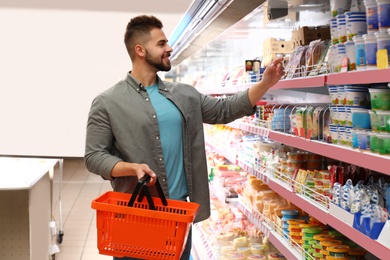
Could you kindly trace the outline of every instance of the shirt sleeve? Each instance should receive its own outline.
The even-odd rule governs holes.
[[[203,122],[211,124],[225,124],[233,121],[241,117],[253,115],[255,112],[255,107],[252,107],[248,95],[248,89],[226,98],[216,98],[208,96],[207,95],[203,96],[202,105]]]
[[[109,120],[108,114],[101,96],[98,96],[93,100],[88,117],[86,133],[86,140],[84,160],[87,168],[90,172],[100,175],[105,179],[112,180],[111,172],[116,163],[122,160],[121,159],[110,154],[114,144],[114,138]]]

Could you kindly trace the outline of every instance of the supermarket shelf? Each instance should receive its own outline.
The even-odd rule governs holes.
[[[211,260],[215,260],[218,258],[217,257],[214,253],[211,245],[209,245],[207,237],[204,233],[202,229],[199,225],[202,225],[199,223],[197,223],[193,225],[192,238],[192,244],[194,253],[193,258],[196,260],[202,260],[206,259]]]
[[[251,167],[240,161],[238,161],[237,165],[241,167],[243,170],[259,179],[265,183],[269,184],[269,175],[266,171],[265,169],[258,170]]]
[[[348,84],[362,84],[381,83],[386,82],[386,83],[390,82],[390,69],[381,69],[379,70],[371,70],[357,71],[353,71],[342,73],[337,73],[329,74],[327,78],[327,85]]]
[[[388,255],[390,255],[390,249],[377,241],[372,239],[364,234],[355,229],[350,225],[344,222],[344,220],[333,214],[327,208],[318,206],[316,202],[310,200],[301,195],[296,193],[289,188],[287,184],[281,183],[273,177],[268,177],[268,183],[269,187],[280,195],[286,198],[294,204],[298,206],[303,210],[314,217],[321,222],[329,225],[334,228],[377,257],[381,259],[387,259]],[[270,241],[284,254],[288,254],[291,258],[287,259],[300,259],[295,257],[296,254],[292,248],[286,247],[284,241],[271,232],[266,232],[270,237]],[[258,225],[260,230],[265,231],[272,231],[264,225],[262,220],[255,216],[250,217],[252,218],[248,218],[253,224]],[[249,166],[245,167],[251,171],[248,172],[256,172],[256,170],[250,170]],[[238,205],[243,204],[239,201]]]
[[[279,183],[271,178],[269,183],[269,187],[280,195],[286,198],[294,204],[298,206],[303,210],[314,217],[321,222],[329,225],[337,230],[373,254],[381,259],[388,259],[384,256],[390,255],[390,249],[375,240],[374,240],[355,229],[351,226],[347,224],[341,219],[337,216],[332,215],[329,211],[317,206],[313,201],[310,201],[302,196],[291,191],[284,186]]]
[[[271,189],[276,192],[280,195],[285,198],[288,198],[289,201],[303,210],[323,223],[326,224],[326,220],[328,215],[327,209],[323,209],[325,208],[319,206],[313,201],[305,198],[299,194],[297,194],[288,189],[285,185],[279,183],[277,180],[271,179],[268,184]]]
[[[316,88],[321,87],[328,85],[349,84],[363,84],[382,83],[386,83],[390,82],[390,69],[374,69],[376,70],[353,71],[337,73],[333,73],[324,75],[315,76],[281,80],[271,88],[274,90],[281,89],[289,89],[291,90]],[[238,83],[234,85],[202,90],[201,92],[205,94],[234,94],[240,91],[244,90],[248,88],[255,83],[251,82],[249,83]]]
[[[387,166],[390,165],[390,156],[382,156],[366,151],[327,143],[319,141],[311,140],[303,138],[288,134],[280,133],[281,132],[270,131],[269,138],[275,141],[283,143],[301,149],[314,153],[338,160],[342,159],[342,161],[383,173],[383,174],[390,175],[390,168]]]
[[[321,87],[325,86],[327,76],[325,75],[321,75],[317,76],[309,77],[297,78],[291,79],[281,80],[276,84],[271,88],[273,89],[287,89],[306,88]]]
[[[218,200],[225,203],[230,203],[234,205],[236,205],[237,201],[237,198],[231,198],[227,197],[223,190],[225,188],[223,187],[218,187],[220,186],[214,183],[210,183],[209,186],[211,193],[215,195]]]
[[[390,249],[375,240],[374,240],[355,229],[351,226],[347,224],[341,219],[337,216],[332,215],[328,210],[318,206],[312,201],[310,201],[302,196],[291,191],[283,185],[278,182],[278,181],[271,178],[269,182],[269,187],[280,195],[286,198],[294,204],[298,206],[303,210],[321,222],[329,225],[337,230],[370,252],[374,255],[381,259],[388,259],[384,256],[388,256],[390,253]],[[278,241],[270,241],[275,245]],[[284,255],[286,253],[281,251]]]
[[[342,157],[342,161],[379,172],[390,176],[390,156],[384,156],[370,152],[365,150],[353,149],[349,147],[331,144],[325,142],[307,139],[293,135],[275,131],[269,130],[263,127],[254,126],[249,123],[236,123],[234,126],[246,131],[263,136],[267,137],[274,141],[279,142],[291,146],[327,157],[338,160]]]
[[[224,156],[226,159],[232,163],[237,164],[237,155],[233,148],[227,149],[221,148],[216,146],[211,143],[206,141],[206,146],[208,147],[217,153]]]
[[[321,75],[315,76],[310,77],[298,78],[281,80],[271,88],[272,90],[285,89],[308,89],[321,87],[325,86],[327,77],[326,75]],[[230,94],[235,94],[248,88],[252,86],[256,82],[250,82],[248,79],[248,83],[238,83],[231,85],[226,85],[222,87],[207,89],[203,89],[199,91],[205,94],[213,95]]]
[[[335,216],[328,214],[327,221],[328,225],[332,226],[334,228],[345,235],[350,239],[364,248],[380,259],[389,259],[390,252],[390,248],[386,247],[380,243],[363,234],[351,226],[347,225],[341,220]]]
[[[253,223],[257,229],[261,230],[268,238],[271,243],[288,259],[298,260],[299,259],[303,259],[302,254],[297,251],[285,238],[283,238],[269,225],[267,223],[262,216],[258,216],[261,214],[255,212],[255,211],[246,205],[239,199],[238,207],[247,217],[249,221]]]
[[[269,240],[286,258],[287,259],[304,259],[302,255],[294,248],[291,247],[291,246],[286,239],[283,238],[278,234],[274,231],[271,231],[268,236]]]

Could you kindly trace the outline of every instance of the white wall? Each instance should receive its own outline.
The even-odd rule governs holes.
[[[96,95],[125,77],[126,72],[131,69],[131,63],[123,43],[124,30],[130,18],[138,14],[131,13],[63,10],[0,8],[0,155],[13,155],[67,157],[81,157],[84,153],[86,120],[91,102]],[[163,21],[168,38],[183,14],[177,13],[155,14]]]

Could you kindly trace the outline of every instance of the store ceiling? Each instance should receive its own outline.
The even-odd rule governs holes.
[[[194,19],[198,24],[197,27],[189,29],[189,31],[183,33],[186,37],[172,45],[174,50],[171,61],[174,66],[180,64],[191,57],[191,61],[199,57],[203,60],[205,58],[225,56],[226,52],[221,51],[222,44],[228,52],[234,53],[236,46],[228,46],[233,42],[227,43],[223,41],[232,40],[241,40],[246,41],[251,40],[253,33],[258,33],[259,28],[291,28],[299,18],[299,13],[303,11],[312,11],[316,12],[320,11],[324,12],[329,10],[329,0],[238,0],[219,0],[218,3],[222,3],[226,7],[211,15],[202,17],[201,21]],[[284,2],[288,8],[289,16],[269,21],[265,24],[264,16],[267,16],[267,6],[277,2]],[[282,38],[286,35],[280,35],[279,38]],[[213,2],[213,0],[204,1],[207,2]],[[225,33],[228,29],[229,33]]]
[[[207,29],[202,31],[202,36],[203,40],[207,40],[207,44],[200,45],[190,41],[186,44],[191,47],[191,54],[184,55],[180,54],[176,61],[172,61],[173,69],[165,76],[177,80],[188,80],[202,76],[207,71],[217,72],[226,68],[233,70],[239,66],[243,65],[246,59],[262,59],[262,44],[265,39],[271,37],[289,40],[291,36],[291,30],[299,26],[318,26],[329,24],[330,10],[330,0],[288,0],[288,16],[269,21],[267,17],[267,6],[270,0],[267,0],[255,8],[251,9],[243,18],[231,24],[228,29],[222,31],[217,34],[209,33]],[[238,2],[246,0],[232,0]]]

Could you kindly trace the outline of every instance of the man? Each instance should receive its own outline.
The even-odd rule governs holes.
[[[208,178],[204,139],[203,123],[216,124],[225,124],[239,118],[254,114],[256,103],[283,75],[282,59],[277,59],[268,66],[261,81],[244,91],[226,99],[219,99],[203,95],[191,86],[181,83],[163,82],[156,74],[160,71],[169,71],[171,67],[169,57],[172,50],[162,29],[163,25],[160,20],[153,16],[142,15],[131,19],[127,26],[124,41],[132,62],[133,68],[127,75],[125,80],[119,82],[96,97],[92,103],[87,124],[85,163],[90,172],[101,175],[105,179],[110,180],[115,191],[132,193],[138,179],[147,174],[151,176],[150,188],[152,195],[156,193],[153,185],[158,177],[166,197],[177,200],[187,200],[201,204],[195,223],[207,219],[210,214],[210,201],[208,185]],[[191,235],[190,235],[181,259],[189,259],[191,246]]]

